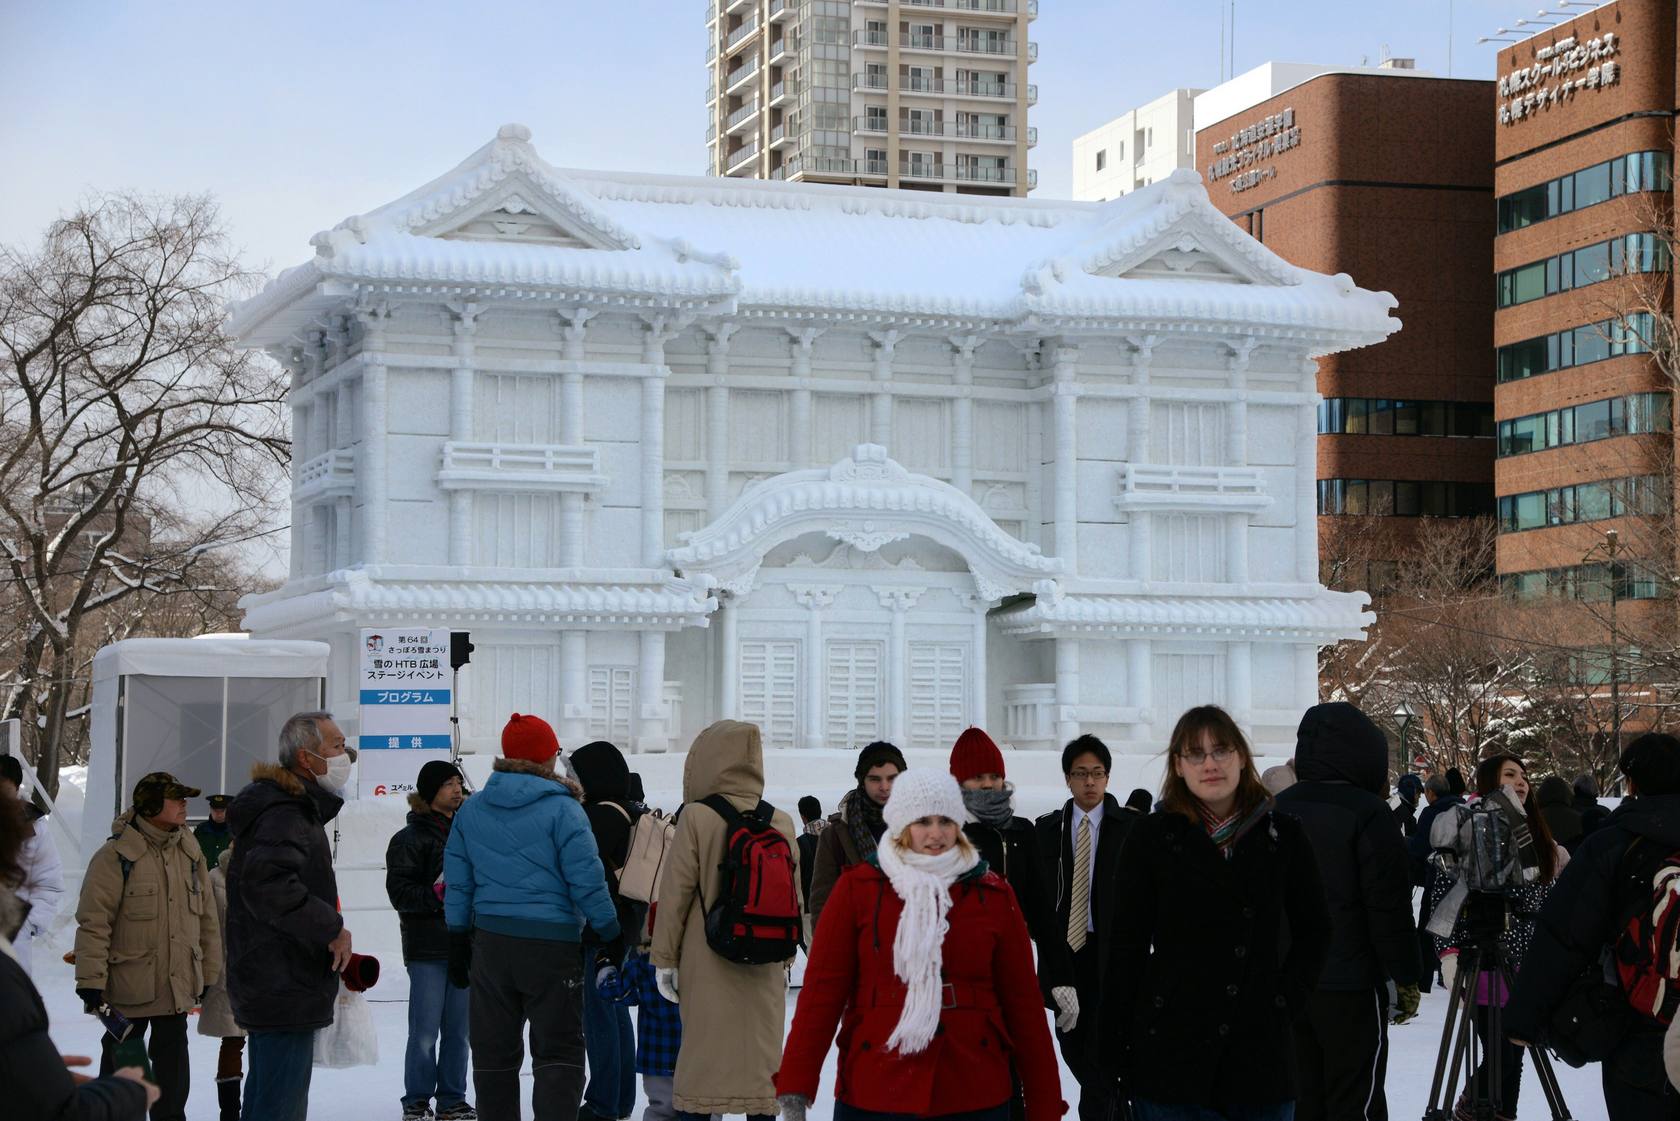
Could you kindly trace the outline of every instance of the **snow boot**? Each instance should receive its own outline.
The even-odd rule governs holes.
[[[219,1079],[216,1081],[219,1109],[219,1121],[241,1121],[241,1077]]]

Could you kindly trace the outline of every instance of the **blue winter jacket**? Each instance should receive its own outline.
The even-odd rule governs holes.
[[[619,926],[589,822],[572,788],[556,774],[520,760],[499,759],[484,789],[467,800],[455,816],[444,857],[445,917],[449,930],[458,932],[476,928],[507,936],[580,943],[586,922],[603,941],[618,937]]]

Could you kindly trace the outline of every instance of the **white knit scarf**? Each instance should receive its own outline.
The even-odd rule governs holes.
[[[947,915],[952,905],[950,886],[979,863],[978,853],[971,848],[957,847],[932,857],[901,849],[888,838],[876,849],[879,866],[904,904],[893,943],[894,973],[907,985],[907,994],[899,1020],[887,1042],[888,1047],[907,1055],[923,1051],[936,1034],[943,1004],[942,945],[949,926]]]

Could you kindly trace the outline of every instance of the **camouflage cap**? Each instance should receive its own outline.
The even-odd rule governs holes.
[[[156,771],[147,774],[136,783],[133,794],[133,807],[143,816],[154,816],[162,811],[164,801],[168,799],[187,799],[200,796],[202,790],[184,785],[169,772]]]

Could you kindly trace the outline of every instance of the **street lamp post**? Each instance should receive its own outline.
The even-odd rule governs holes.
[[[1400,752],[1402,760],[1409,770],[1411,763],[1411,757],[1408,749],[1407,738],[1409,727],[1415,718],[1417,712],[1403,696],[1398,703],[1392,715],[1400,734]]]
[[[1606,560],[1609,610],[1609,667],[1613,758],[1621,751],[1623,717],[1620,704],[1618,608],[1620,591],[1619,534],[1615,528],[1603,531],[1603,541],[1589,550],[1585,559],[1590,559],[1601,552]]]

